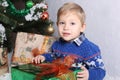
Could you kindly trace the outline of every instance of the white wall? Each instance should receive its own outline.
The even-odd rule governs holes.
[[[120,0],[46,0],[46,1],[48,4],[48,11],[50,15],[50,19],[54,21],[56,24],[56,14],[58,9],[63,3],[71,1],[77,2],[79,4],[83,7],[86,13],[87,17],[86,24],[87,22],[87,28],[85,32],[87,37],[92,41],[99,45],[101,49],[102,53],[103,59],[104,60],[107,72],[107,74],[105,78],[105,80],[120,80],[120,56],[119,58],[120,52],[120,31],[119,33],[120,21],[119,23],[120,19]],[[54,35],[55,36],[57,36],[57,30]],[[54,25],[54,26],[56,30],[56,25]]]

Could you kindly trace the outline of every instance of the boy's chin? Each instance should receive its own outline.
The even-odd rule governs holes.
[[[63,38],[64,41],[69,42],[72,40],[68,38]]]

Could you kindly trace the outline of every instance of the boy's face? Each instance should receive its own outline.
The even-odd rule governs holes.
[[[80,35],[80,33],[84,31],[85,27],[85,24],[82,24],[80,20],[80,18],[77,13],[73,12],[68,12],[65,14],[60,15],[59,20],[57,24],[58,26],[58,30],[61,37],[66,41],[70,41],[76,38]]]

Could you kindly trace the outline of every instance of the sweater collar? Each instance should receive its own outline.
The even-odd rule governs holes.
[[[85,39],[85,34],[83,33],[78,37],[73,40],[73,42],[75,42],[79,47],[81,44]]]
[[[69,42],[66,43],[74,43],[78,45],[79,47],[81,44],[85,39],[86,38],[84,33],[83,33],[81,34],[80,35],[80,36],[74,39]],[[65,43],[67,42],[60,37],[60,39],[58,39],[64,43]]]

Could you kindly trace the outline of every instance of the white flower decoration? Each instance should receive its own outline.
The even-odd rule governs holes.
[[[5,39],[6,40],[5,28],[4,27],[1,23],[0,26],[0,33],[1,41],[0,41],[2,45]],[[0,46],[3,47],[3,45]]]
[[[30,21],[34,20],[37,21],[41,16],[42,12],[38,11],[35,15],[35,10],[37,9],[44,8],[48,8],[46,7],[48,6],[43,3],[38,3],[31,8],[30,9],[30,13],[25,16],[26,21]]]
[[[9,5],[6,0],[2,0],[1,6],[6,7],[10,6]]]

